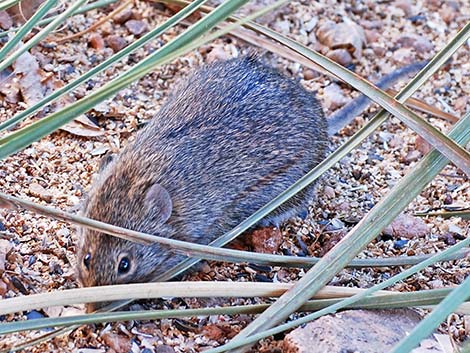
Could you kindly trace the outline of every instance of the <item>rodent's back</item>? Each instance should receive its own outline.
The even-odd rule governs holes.
[[[117,225],[149,233],[202,243],[208,243],[238,224],[297,180],[324,158],[327,143],[326,122],[318,101],[298,83],[285,77],[250,56],[214,64],[201,69],[185,80],[165,104],[157,116],[137,135],[135,140],[111,163],[92,190],[85,212],[88,216]],[[168,192],[172,204],[171,215],[163,226],[154,219],[152,211],[145,210],[144,201],[148,199],[147,190],[154,184],[160,185]],[[299,206],[306,206],[305,201],[311,194],[313,188],[309,188],[267,218],[264,223],[276,224],[292,215]],[[130,243],[108,236],[101,238],[88,239],[88,247],[92,246],[95,252],[100,247],[112,248],[131,247]],[[153,251],[156,257],[167,253],[155,246],[136,251]],[[148,280],[149,277],[136,276],[136,280]]]

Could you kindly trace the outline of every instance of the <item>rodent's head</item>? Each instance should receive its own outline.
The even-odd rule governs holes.
[[[128,283],[139,283],[151,281],[161,270],[165,268],[169,257],[173,256],[170,252],[163,249],[157,244],[146,246],[89,230],[82,230],[82,238],[83,240],[78,252],[78,276],[80,282],[84,287]]]
[[[82,213],[90,218],[133,230],[166,237],[171,235],[171,228],[167,223],[172,211],[172,202],[168,191],[158,183],[149,180],[135,174],[135,167],[123,168],[112,168],[101,174],[100,178],[91,191]],[[175,254],[157,244],[143,245],[84,228],[80,230],[80,241],[77,252],[78,272],[78,278],[83,286],[96,286],[126,283],[149,282],[158,274],[170,268],[174,262]]]

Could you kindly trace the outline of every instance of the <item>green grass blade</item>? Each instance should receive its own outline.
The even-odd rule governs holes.
[[[268,309],[236,336],[236,340],[258,333],[271,327],[282,321],[286,318],[325,285],[342,269],[402,211],[440,171],[448,163],[448,159],[435,150],[433,150],[420,161],[373,209],[331,250],[290,290],[280,298]],[[464,145],[470,141],[470,114],[468,114],[458,122],[451,131],[450,136]],[[426,261],[416,266],[428,263]],[[464,240],[461,244],[468,241]]]
[[[393,349],[391,353],[401,353],[410,352],[419,345],[421,341],[430,335],[439,325],[443,321],[462,303],[470,297],[470,277],[467,277],[465,281],[457,288],[452,291],[433,311],[412,330],[410,334],[406,337]]]
[[[9,66],[22,54],[37,44],[49,34],[53,30],[56,28],[68,17],[88,0],[78,0],[69,7],[61,14],[54,19],[51,23],[38,33],[26,43],[21,46],[0,63],[0,72],[7,68]]]
[[[407,270],[391,278],[349,298],[340,301],[319,311],[288,323],[257,333],[252,334],[247,337],[236,337],[231,341],[225,345],[214,349],[207,350],[206,353],[219,353],[245,346],[256,342],[262,339],[282,332],[288,330],[316,319],[324,315],[330,314],[344,308],[348,307],[379,290],[386,288],[410,276],[439,261],[442,257],[457,251],[470,244],[470,237],[459,243],[423,262],[410,268]],[[432,163],[431,159],[437,159],[444,160],[442,164],[444,167],[446,162],[438,153],[434,152],[427,156],[428,162]],[[273,307],[271,305],[260,317]]]
[[[0,11],[6,10],[7,9],[11,7],[12,7],[20,2],[20,0],[5,0],[1,2],[0,3]]]
[[[17,34],[4,45],[0,50],[0,60],[2,60],[10,50],[12,50],[17,44],[21,42],[25,35],[29,33],[42,17],[44,17],[51,8],[55,6],[58,0],[47,0],[47,1],[40,6],[40,7],[28,21],[18,30]]]
[[[267,309],[270,304],[256,304],[252,305],[246,305],[210,308],[166,310],[126,311],[122,312],[100,313],[84,315],[79,315],[63,317],[46,318],[31,320],[0,323],[0,334],[5,334],[23,331],[36,330],[45,328],[75,325],[92,324],[123,321],[140,320],[154,320],[174,318],[206,316],[213,315],[226,315],[257,314]],[[364,298],[344,308],[353,309],[366,309],[368,310],[413,307],[427,307],[438,304],[442,300],[453,290],[449,288],[443,288],[416,292],[389,294]],[[317,311],[340,302],[343,299],[320,299],[309,301],[299,308],[299,311]]]
[[[450,211],[430,212],[417,212],[413,215],[420,217],[441,217],[445,219],[451,218],[454,217],[458,217],[464,219],[470,219],[470,210],[464,210],[460,211]]]
[[[118,61],[144,45],[181,21],[192,13],[207,0],[196,0],[173,16],[160,26],[147,33],[142,37],[140,38],[95,67],[85,73],[77,79],[58,89],[51,94],[40,101],[4,122],[0,124],[0,132],[23,120],[34,113],[43,108],[49,103],[64,95],[102,71],[108,68]],[[8,136],[4,141],[4,142],[8,141]]]
[[[76,102],[26,127],[7,136],[7,140],[0,139],[0,160],[11,154],[58,129],[63,125],[89,110],[94,106],[117,93],[117,92],[131,83],[144,76],[154,68],[182,47],[187,45],[222,21],[249,0],[231,0],[224,3],[181,34],[174,40],[166,44],[124,74],[120,75],[116,78],[83,99]]]

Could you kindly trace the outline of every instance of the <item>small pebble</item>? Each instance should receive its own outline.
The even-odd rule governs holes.
[[[266,276],[262,274],[255,274],[255,276],[254,277],[257,282],[271,282],[273,281]]]
[[[120,12],[116,15],[114,16],[113,21],[118,24],[123,24],[127,21],[130,20],[133,14],[131,9],[128,8]]]
[[[453,203],[453,199],[451,195],[450,194],[446,194],[444,199],[444,203],[445,205],[449,205]]]
[[[398,240],[397,239],[394,243],[393,247],[398,250],[403,248],[404,247],[405,247],[408,242],[408,240],[402,239]]]
[[[450,224],[448,228],[448,231],[452,233],[461,235],[465,233],[463,229],[460,227],[454,224]]]
[[[101,35],[97,33],[92,33],[89,37],[89,43],[91,47],[98,50],[102,50],[104,48],[105,44],[103,39]]]
[[[352,57],[350,53],[345,49],[337,49],[329,52],[328,51],[327,57],[341,65],[346,67],[352,64]]]
[[[175,353],[175,350],[170,346],[165,345],[161,345],[156,347],[156,353]]]
[[[37,183],[31,183],[29,186],[29,193],[33,196],[37,197],[43,200],[48,202],[52,200],[52,194],[44,188],[44,187]]]
[[[0,11],[0,28],[4,30],[8,30],[13,24],[13,22],[11,18],[7,12],[5,11]]]
[[[318,77],[318,73],[312,70],[308,69],[305,69],[303,73],[303,78],[306,80],[311,80],[317,77]]]
[[[402,0],[398,0],[393,3],[394,6],[401,9],[404,12],[405,16],[410,17],[412,14],[412,8],[411,3],[410,1]]]
[[[440,236],[439,235],[439,240],[444,241],[446,245],[450,245],[451,246],[456,244],[456,240],[452,233],[446,233]]]
[[[409,152],[408,152],[404,159],[405,162],[409,163],[413,162],[417,160],[421,157],[421,152],[417,150],[413,150]]]
[[[137,36],[141,35],[142,34],[148,30],[148,27],[146,23],[140,20],[130,20],[125,23],[126,28],[130,31],[129,32]]]
[[[28,264],[29,266],[33,265],[36,261],[37,259],[35,255],[31,255],[33,256],[30,256],[28,260]]]
[[[45,317],[44,315],[39,312],[35,310],[32,310],[26,314],[27,319],[29,320],[40,319]]]
[[[362,175],[362,171],[359,169],[353,169],[352,174],[355,179],[358,180],[360,179]]]
[[[426,17],[423,15],[415,15],[407,18],[414,24],[420,24],[425,22],[426,21]]]
[[[14,286],[17,289],[24,295],[28,295],[29,293],[29,292],[21,281],[16,277],[11,277],[11,282]]]
[[[106,37],[106,42],[109,47],[115,52],[117,52],[124,48],[126,45],[127,47],[127,41],[123,38],[117,35],[110,35]]]
[[[330,186],[325,186],[324,189],[324,193],[328,198],[333,199],[336,195],[334,189]]]
[[[432,147],[425,139],[418,135],[416,138],[415,143],[415,147],[421,154],[425,155],[431,151]]]

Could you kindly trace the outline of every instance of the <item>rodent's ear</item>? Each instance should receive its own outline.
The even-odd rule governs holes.
[[[170,195],[166,189],[159,184],[155,182],[148,190],[145,198],[147,207],[149,207],[149,211],[156,213],[155,217],[159,224],[165,223],[170,217],[172,210],[172,203]]]

